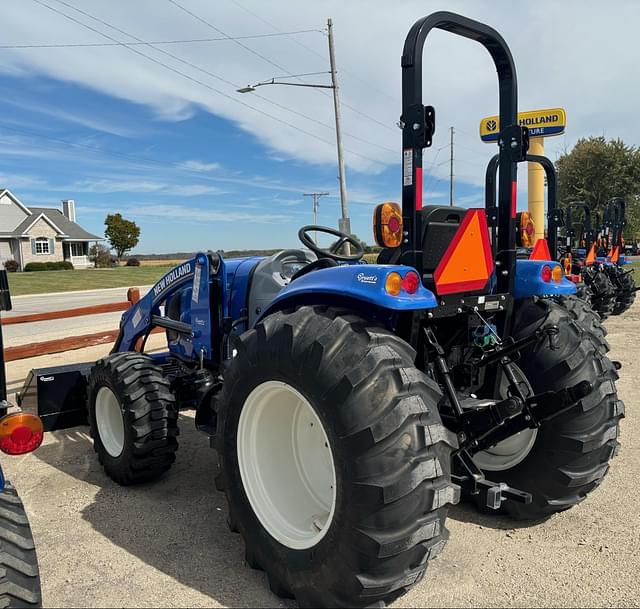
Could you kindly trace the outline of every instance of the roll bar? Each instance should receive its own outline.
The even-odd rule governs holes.
[[[501,132],[498,140],[500,175],[499,189],[498,250],[496,262],[499,292],[512,292],[515,269],[515,234],[512,230],[515,216],[515,202],[517,187],[517,163],[524,160],[528,146],[528,130],[517,123],[517,75],[512,55],[504,39],[492,28],[484,24],[450,12],[443,11],[434,13],[416,22],[408,33],[402,57],[402,111],[401,122],[403,133],[403,214],[406,236],[401,248],[401,261],[414,266],[422,275],[422,230],[421,221],[423,170],[423,149],[431,146],[435,127],[435,109],[422,104],[423,81],[422,76],[423,52],[427,36],[434,29],[440,29],[476,41],[485,47],[493,59],[497,72],[499,84],[499,111]]]
[[[613,197],[607,204],[605,211],[605,226],[612,228],[612,241],[611,246],[621,246],[624,226],[626,225],[626,206],[624,198],[620,197]]]
[[[585,246],[588,253],[594,240],[594,230],[591,218],[591,209],[587,203],[583,201],[575,201],[569,203],[566,207],[566,225],[567,251],[570,252],[573,244],[572,240],[577,236],[574,227],[574,211],[582,209],[584,216],[582,223],[582,232],[585,237]]]
[[[544,169],[547,180],[547,189],[548,207],[547,216],[548,234],[547,241],[552,258],[556,259],[558,252],[558,229],[564,225],[562,210],[557,207],[557,176],[554,165],[551,160],[543,156],[526,154],[525,161],[539,163]],[[488,223],[491,228],[495,250],[496,230],[500,216],[500,207],[496,205],[496,175],[500,166],[500,155],[494,155],[488,164],[485,176],[485,204],[487,212]],[[501,227],[498,233],[498,239],[502,231]],[[515,232],[510,230],[513,235],[515,240]]]

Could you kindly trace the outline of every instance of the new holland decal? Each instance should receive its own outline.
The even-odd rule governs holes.
[[[169,288],[176,282],[192,272],[192,267],[191,262],[187,262],[176,268],[171,271],[160,280],[153,288],[154,297],[156,298]]]

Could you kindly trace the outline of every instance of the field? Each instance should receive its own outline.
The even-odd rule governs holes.
[[[47,271],[9,274],[9,283],[12,296],[48,293],[121,287],[134,287],[153,284],[165,273],[176,265],[166,262],[161,265],[156,265],[136,267],[121,267],[113,269],[95,269],[64,271]]]

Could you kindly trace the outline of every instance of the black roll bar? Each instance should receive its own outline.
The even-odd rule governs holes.
[[[547,218],[548,234],[547,239],[550,252],[553,259],[558,259],[558,229],[564,225],[562,213],[557,204],[557,176],[554,165],[551,160],[543,156],[526,154],[526,161],[539,163],[544,169],[547,180],[547,197],[548,205]],[[499,169],[499,163],[500,155],[494,155],[488,164],[485,176],[485,204],[487,212],[488,222],[492,232],[492,239],[495,245],[496,223],[492,224],[492,218],[499,217],[499,207],[496,207],[496,175]],[[515,230],[510,230],[513,235],[515,240]],[[503,230],[499,230],[498,237]]]
[[[493,59],[497,72],[499,84],[499,111],[501,131],[498,142],[500,150],[499,154],[500,178],[499,186],[498,235],[499,244],[496,262],[499,292],[512,292],[515,269],[515,234],[513,230],[515,202],[517,187],[517,163],[523,160],[528,146],[528,130],[517,126],[517,77],[513,58],[507,44],[497,31],[484,24],[450,12],[443,11],[432,14],[416,22],[407,36],[402,57],[402,114],[401,121],[403,132],[403,216],[406,233],[401,249],[403,262],[412,265],[422,274],[422,229],[420,212],[422,208],[423,148],[431,146],[435,125],[435,112],[433,108],[422,104],[422,69],[424,45],[428,34],[434,29],[440,29],[476,41],[485,47]]]

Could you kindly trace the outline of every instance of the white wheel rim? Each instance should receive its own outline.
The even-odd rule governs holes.
[[[124,421],[121,406],[116,396],[109,387],[103,386],[99,390],[96,396],[96,423],[101,442],[107,453],[112,457],[116,458],[123,454],[125,435],[124,430]]]
[[[538,429],[526,429],[506,439],[492,447],[473,456],[473,460],[480,469],[486,471],[504,471],[516,466],[526,458],[534,446],[537,437]],[[518,381],[526,384],[531,396],[533,392],[524,374],[517,366],[513,366],[515,375]],[[500,392],[500,399],[506,399],[508,390],[508,383],[503,375]]]
[[[292,549],[301,550],[313,547],[324,538],[332,523],[336,504],[336,473],[330,444],[323,425],[315,410],[304,396],[288,384],[278,381],[267,381],[256,387],[245,400],[240,416],[237,438],[237,450],[240,473],[246,495],[257,518],[269,534],[280,543]]]

